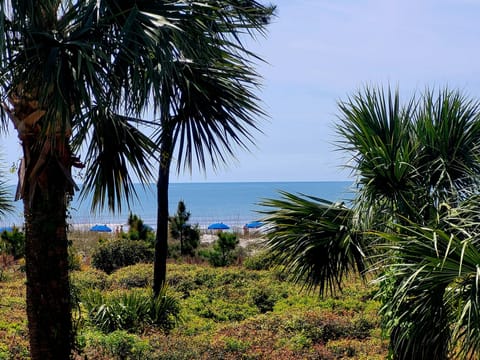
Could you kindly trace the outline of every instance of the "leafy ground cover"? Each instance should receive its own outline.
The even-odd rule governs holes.
[[[169,327],[162,329],[152,323],[130,329],[116,329],[110,332],[103,332],[91,322],[87,315],[86,306],[80,302],[75,317],[77,329],[77,359],[302,359],[384,359],[387,354],[387,341],[382,338],[377,313],[379,304],[373,297],[373,289],[358,279],[350,279],[341,295],[320,297],[314,293],[309,293],[286,280],[284,274],[275,269],[265,270],[251,270],[242,265],[221,268],[203,264],[168,263],[168,294],[178,300],[181,320],[173,330]],[[28,348],[25,305],[25,278],[18,263],[5,271],[0,286],[0,359],[28,359]],[[77,270],[71,273],[73,287],[72,296],[77,296],[84,291],[96,291],[108,298],[120,293],[147,292],[151,289],[152,264],[138,264],[122,268],[109,275],[90,266],[87,261]]]

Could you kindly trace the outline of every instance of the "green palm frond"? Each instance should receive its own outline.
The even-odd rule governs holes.
[[[12,212],[13,212],[14,209],[13,204],[13,196],[12,192],[8,190],[8,185],[6,181],[2,179],[0,181],[0,217]],[[2,171],[6,171],[3,168]]]
[[[384,244],[386,254],[383,258],[386,263],[384,269],[388,269],[383,277],[379,277],[380,291],[378,295],[384,300],[380,313],[384,319],[384,326],[390,334],[390,346],[399,359],[443,359],[449,346],[450,330],[448,323],[448,310],[442,299],[451,278],[441,279],[438,270],[441,266],[443,253],[448,247],[450,237],[443,231],[417,227],[413,224],[411,228],[402,226],[402,233],[379,234],[388,241]]]
[[[90,138],[86,156],[87,169],[84,186],[82,190],[83,196],[93,191],[93,198],[92,209],[107,204],[110,210],[121,209],[122,199],[130,200],[131,195],[135,195],[132,178],[129,173],[133,172],[141,182],[145,183],[152,179],[150,159],[154,150],[154,144],[149,138],[132,125],[137,120],[109,112],[101,108],[97,108],[85,115],[83,129],[87,129],[91,132],[78,133],[79,143],[83,142],[83,138]]]
[[[448,213],[443,216],[437,228],[423,227],[413,223],[401,227],[401,233],[380,234],[389,241],[384,243],[384,250],[389,256],[385,258],[386,275],[379,279],[380,284],[393,281],[395,287],[381,286],[380,296],[385,300],[381,310],[386,322],[386,327],[391,333],[391,346],[400,359],[419,358],[444,358],[449,353],[457,354],[462,358],[476,358],[480,352],[480,326],[478,321],[480,317],[479,269],[480,259],[479,235],[480,226],[479,217],[480,209],[476,200],[476,207],[462,207],[449,209]]]
[[[352,156],[351,164],[352,172],[357,178],[356,183],[358,191],[355,207],[359,207],[357,213],[372,214],[371,220],[362,215],[362,221],[367,223],[363,227],[368,228],[372,225],[368,223],[383,213],[390,220],[395,214],[416,213],[421,206],[422,192],[418,191],[416,184],[419,174],[415,166],[415,155],[417,151],[417,145],[412,136],[412,129],[411,118],[416,106],[415,98],[405,106],[401,105],[398,90],[394,93],[381,90],[367,88],[354,96],[339,104],[341,115],[337,130],[342,139],[338,141],[339,150],[345,151]]]
[[[174,128],[173,140],[177,145],[177,167],[179,171],[183,163],[183,168],[190,169],[195,162],[200,169],[205,169],[208,158],[214,168],[220,163],[225,163],[229,157],[234,155],[234,144],[247,149],[247,144],[253,144],[252,130],[259,131],[256,122],[257,118],[264,115],[257,103],[258,99],[245,84],[255,85],[257,80],[251,70],[246,66],[238,66],[228,60],[204,66],[195,64],[181,64],[182,69],[175,81],[176,92],[179,96],[177,107],[177,113],[173,116]]]
[[[281,192],[282,199],[266,199],[260,205],[271,209],[260,212],[265,216],[263,219],[269,228],[267,246],[276,256],[276,261],[285,266],[285,271],[291,275],[295,281],[306,284],[308,288],[318,287],[322,295],[327,289],[331,292],[341,287],[341,283],[345,276],[352,272],[363,272],[366,267],[367,260],[365,256],[366,248],[363,237],[352,228],[352,211],[341,203],[334,203],[318,198],[310,196],[299,196],[285,192]]]
[[[246,149],[253,143],[253,132],[259,131],[257,121],[265,116],[258,104],[259,100],[255,93],[259,86],[260,77],[255,70],[252,61],[260,59],[244,47],[240,39],[240,34],[244,31],[251,33],[257,31],[261,33],[274,9],[262,6],[254,1],[241,2],[233,1],[221,1],[204,5],[192,3],[191,21],[182,24],[184,33],[171,32],[172,42],[178,46],[172,50],[170,63],[160,74],[161,86],[158,90],[162,96],[158,96],[155,105],[160,113],[162,128],[158,136],[159,142],[176,144],[177,171],[190,170],[195,163],[201,170],[205,170],[208,161],[215,168],[225,163],[232,157],[236,146]]]
[[[469,99],[457,91],[452,91],[445,89],[436,93],[428,91],[424,94],[421,106],[415,120],[415,133],[420,145],[417,166],[424,176],[425,186],[430,189],[430,193],[439,196],[440,201],[448,194],[455,192],[459,193],[477,185],[480,173],[480,164],[479,160],[480,152],[480,102]]]
[[[337,260],[344,248],[332,245],[342,243],[337,239],[348,239],[347,234],[356,234],[366,258],[361,260],[382,275],[377,279],[380,289],[378,295],[382,303],[381,313],[384,328],[390,336],[390,348],[395,359],[447,359],[449,355],[455,358],[476,359],[480,353],[480,238],[479,163],[480,131],[479,102],[468,98],[457,91],[444,90],[436,92],[427,90],[423,96],[401,105],[399,93],[367,88],[339,105],[341,114],[338,132],[340,136],[339,149],[351,155],[351,169],[356,178],[356,194],[346,216],[334,216],[340,209],[323,200],[315,211],[314,201],[284,194],[282,200],[269,200],[264,204],[274,209],[265,213],[272,227],[269,236],[270,247],[280,261],[300,281],[324,287],[327,280],[336,284],[342,279],[329,276],[332,268],[340,274],[347,264]],[[368,247],[362,246],[367,238],[370,242]],[[347,233],[343,232],[344,228],[332,224],[347,226]]]

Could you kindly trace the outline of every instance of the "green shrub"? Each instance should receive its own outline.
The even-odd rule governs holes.
[[[264,313],[272,311],[279,297],[279,295],[274,292],[271,288],[258,287],[251,290],[250,294],[253,304],[259,309],[260,313]]]
[[[116,293],[105,295],[99,291],[93,290],[86,290],[81,295],[81,299],[87,311],[88,317],[92,324],[102,331],[108,333],[117,330],[139,331],[148,325],[153,325],[165,331],[171,330],[177,323],[180,319],[180,308],[178,300],[174,297],[167,294],[166,288],[164,287],[157,298],[154,298],[151,291],[136,290],[128,292]]]
[[[192,256],[196,255],[195,254],[195,252],[198,247],[200,243],[200,231],[198,225],[192,226],[188,225],[184,231],[185,232],[183,242],[182,250],[182,254]]]
[[[176,260],[181,258],[181,249],[180,242],[176,240],[169,240],[168,243],[168,250],[167,257],[171,259],[175,259]]]
[[[218,267],[222,266],[226,266],[232,263],[236,258],[233,253],[235,249],[239,242],[237,235],[233,233],[222,232],[218,234],[218,238],[215,242],[212,249],[205,249],[199,251],[199,255],[205,257],[209,262],[213,266]]]
[[[92,268],[88,268],[87,270],[81,271],[72,271],[70,274],[71,285],[79,289],[96,289],[101,290],[105,288],[107,280],[107,274],[103,271]]]
[[[153,277],[153,266],[150,264],[141,263],[124,267],[119,269],[114,272],[109,276],[107,281],[108,287],[113,288],[126,288],[124,289],[139,287],[144,287],[151,286]]]
[[[146,352],[150,350],[150,348],[147,341],[143,341],[136,336],[125,331],[115,331],[105,337],[102,345],[104,346],[111,355],[119,359],[143,359]]]
[[[203,295],[205,294],[198,294],[190,301],[191,310],[195,312],[199,316],[206,319],[211,319],[217,322],[240,321],[247,319],[249,317],[259,314],[256,308],[246,302],[235,302],[230,298],[226,300],[211,294]]]
[[[127,222],[129,226],[129,230],[127,234],[121,234],[126,236],[127,239],[134,240],[138,240],[145,241],[148,243],[153,245],[155,240],[155,233],[151,227],[145,224],[142,219],[138,216],[134,214],[130,213],[129,217]]]
[[[168,332],[174,328],[178,323],[181,320],[180,315],[180,304],[177,298],[174,297],[167,294],[167,288],[163,287],[160,292],[159,296],[155,298],[150,295],[149,319],[151,322],[151,324],[162,329],[166,332]]]
[[[23,232],[19,231],[19,228],[13,227],[12,231],[3,231],[0,236],[0,252],[4,252],[11,255],[16,259],[22,258],[25,254],[25,236]]]
[[[73,246],[69,245],[68,248],[68,266],[70,271],[75,270],[80,270],[82,261],[82,257],[79,253]]]
[[[108,274],[119,268],[143,262],[151,262],[153,259],[153,249],[151,249],[145,241],[134,241],[123,239],[116,239],[114,240],[101,243],[93,253],[91,262],[94,267],[104,271]]]
[[[150,353],[153,351],[147,340],[143,340],[136,335],[128,333],[127,331],[122,330],[118,330],[111,333],[106,334],[95,332],[89,332],[85,334],[82,334],[77,337],[77,343],[81,344],[81,349],[86,359],[87,358],[116,359],[121,360],[125,359],[136,360],[142,360],[148,358]]]
[[[146,318],[148,313],[148,302],[139,292],[135,292],[126,294],[114,295],[107,296],[98,291],[85,291],[81,296],[82,302],[87,310],[90,321],[100,330],[107,333],[117,330],[125,330],[138,331],[142,325],[142,320]]]
[[[249,257],[244,260],[243,265],[246,268],[250,270],[268,270],[275,265],[274,260],[275,258],[272,252],[266,250],[262,250]]]

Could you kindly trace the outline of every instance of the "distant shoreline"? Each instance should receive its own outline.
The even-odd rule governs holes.
[[[307,194],[333,201],[343,201],[351,198],[348,191],[353,183],[349,181],[321,181],[275,182],[222,182],[188,183],[171,183],[169,190],[169,213],[173,215],[180,200],[186,204],[188,210],[191,214],[190,223],[193,225],[198,224],[203,231],[210,224],[216,222],[222,222],[233,228],[241,229],[243,225],[252,221],[261,220],[262,215],[259,211],[264,210],[259,204],[266,198],[280,198],[278,191],[282,190],[296,194]],[[149,226],[156,228],[157,213],[156,202],[156,184],[143,185],[135,185],[135,190],[138,195],[138,200],[132,200],[129,207],[126,202],[122,203],[122,211],[114,214],[107,211],[92,212],[90,206],[92,198],[90,194],[81,203],[79,196],[75,196],[71,204],[67,221],[73,228],[84,228],[90,225],[101,224],[110,224],[114,226],[125,226],[129,215],[129,210],[140,217]],[[13,214],[0,218],[0,226],[9,226],[23,224],[23,206],[22,201],[14,202],[15,210]],[[12,197],[16,187],[10,187]]]

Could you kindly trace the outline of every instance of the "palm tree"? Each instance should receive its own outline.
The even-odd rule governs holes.
[[[338,205],[330,204],[324,213],[310,210],[321,205],[314,199],[283,194],[284,203],[267,199],[264,204],[272,209],[265,212],[272,228],[268,243],[274,252],[282,255],[287,248],[296,250],[291,256],[279,255],[278,259],[297,274],[297,279],[322,288],[327,281],[340,286],[339,277],[356,262],[354,256],[344,262],[336,261],[336,273],[334,277],[326,270],[332,267],[331,263],[347,250],[357,250],[369,270],[377,270],[384,326],[390,333],[390,345],[394,359],[445,359],[451,352],[461,349],[464,356],[478,354],[478,348],[472,341],[478,340],[477,329],[468,322],[480,315],[471,291],[476,289],[472,282],[476,275],[474,264],[480,254],[480,249],[474,239],[478,234],[478,206],[472,210],[472,205],[478,201],[471,197],[479,191],[480,119],[479,103],[471,100],[459,93],[446,89],[437,93],[427,90],[419,100],[414,98],[405,105],[401,106],[398,91],[394,94],[368,88],[339,105],[341,114],[338,130],[341,137],[339,148],[352,154],[351,166],[356,179],[356,192],[350,208],[342,212],[346,216],[331,216],[342,209]],[[322,269],[317,276],[300,276],[306,269]],[[318,247],[329,254],[322,257],[311,256],[312,251]],[[333,229],[343,229],[334,234],[325,232],[325,222]],[[303,225],[307,220],[310,226],[303,230],[288,224]]]
[[[171,0],[151,1],[85,0],[8,1],[0,1],[0,56],[2,100],[2,126],[12,121],[22,145],[24,157],[20,168],[17,197],[23,199],[26,231],[27,308],[31,359],[67,359],[70,353],[73,335],[70,314],[71,310],[68,275],[66,221],[66,210],[69,198],[77,188],[71,174],[72,166],[84,167],[75,153],[83,149],[86,154],[84,193],[93,192],[93,207],[106,205],[112,210],[119,208],[122,200],[135,194],[129,170],[141,181],[149,179],[153,143],[138,130],[137,126],[150,123],[141,119],[151,100],[169,120],[168,112],[160,104],[171,104],[165,80],[184,76],[179,62],[200,61],[190,66],[203,68],[208,59],[218,44],[211,34],[235,33],[236,20],[249,22],[249,11],[243,12],[237,9],[249,8],[249,2],[235,0],[222,2],[201,1],[197,2]],[[162,148],[171,149],[167,141],[162,141]]]
[[[157,184],[157,201],[158,205],[154,273],[154,293],[158,294],[166,277],[166,260],[168,249],[168,190],[171,165],[174,157],[177,161],[177,171],[186,170],[191,171],[194,164],[204,171],[208,162],[215,168],[233,158],[236,145],[244,148],[253,143],[253,132],[258,130],[257,119],[265,114],[258,105],[258,99],[253,91],[258,86],[259,76],[254,70],[252,60],[260,60],[244,46],[241,38],[244,32],[252,36],[256,33],[263,33],[268,21],[274,10],[273,6],[264,6],[256,1],[217,1],[217,7],[208,12],[196,7],[192,3],[192,13],[197,14],[200,25],[184,33],[184,43],[197,44],[196,48],[175,48],[171,55],[174,77],[167,73],[161,79],[162,96],[155,105],[160,115],[160,129],[158,137],[159,158],[160,162]]]
[[[138,113],[145,104],[143,79],[149,58],[153,39],[148,29],[155,27],[155,19],[133,6],[121,10],[115,1],[14,1],[2,1],[0,7],[0,23],[2,34],[0,42],[2,102],[2,122],[12,121],[23,147],[23,158],[19,172],[17,198],[23,199],[25,219],[26,241],[27,309],[31,359],[68,359],[73,338],[67,254],[66,215],[68,200],[76,187],[71,175],[71,166],[83,166],[73,152],[81,145],[88,144],[87,155],[89,160],[85,190],[94,190],[96,203],[104,202],[106,193],[109,206],[113,209],[123,195],[129,197],[131,190],[131,180],[126,171],[128,165],[143,180],[149,170],[144,150],[150,142],[132,124],[134,120],[126,115]],[[126,103],[133,104],[131,108],[124,108]],[[131,46],[134,41],[138,48]]]

